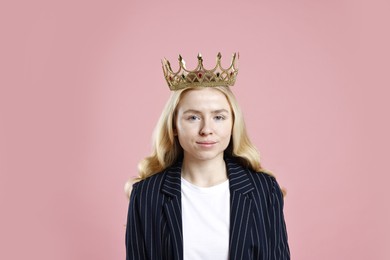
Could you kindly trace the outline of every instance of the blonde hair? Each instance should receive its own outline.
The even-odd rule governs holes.
[[[162,171],[176,162],[183,154],[183,150],[180,145],[177,138],[174,133],[176,109],[184,93],[191,90],[202,88],[200,87],[191,87],[180,90],[173,91],[164,108],[154,131],[153,138],[153,149],[152,154],[141,161],[138,166],[139,176],[135,179],[128,181],[125,186],[125,190],[128,195],[130,194],[132,183],[142,180]],[[231,107],[233,118],[233,124],[231,140],[225,152],[226,156],[235,157],[244,166],[249,168],[254,171],[261,171],[273,175],[261,168],[259,154],[257,150],[250,140],[247,133],[243,116],[236,99],[229,87],[220,86],[212,88],[219,90],[225,95]]]

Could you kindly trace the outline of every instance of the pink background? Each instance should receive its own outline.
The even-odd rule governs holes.
[[[198,51],[203,54],[206,67],[213,65],[217,52],[222,51],[224,65],[228,63],[232,52],[240,51],[240,72],[234,90],[245,114],[249,133],[261,153],[264,166],[276,174],[281,185],[287,188],[288,194],[285,200],[285,212],[292,258],[300,260],[390,259],[390,208],[388,188],[389,176],[389,71],[390,64],[389,5],[384,1],[324,0],[270,1],[151,1],[97,0],[39,1],[9,1],[0,3],[0,173],[1,210],[0,233],[0,259],[78,260],[93,259],[125,259],[124,238],[127,204],[123,189],[125,181],[136,174],[138,161],[150,153],[152,130],[169,93],[162,75],[160,59],[166,56],[176,68],[177,54],[181,53],[191,69]]]

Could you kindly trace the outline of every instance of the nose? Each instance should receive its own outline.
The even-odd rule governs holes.
[[[208,135],[213,133],[212,127],[211,123],[212,124],[209,120],[205,119],[204,121],[203,119],[203,124],[201,126],[199,134],[202,136]]]

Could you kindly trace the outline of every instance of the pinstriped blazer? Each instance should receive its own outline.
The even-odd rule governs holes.
[[[246,260],[250,259],[265,260],[285,260],[290,259],[290,254],[285,223],[283,213],[283,197],[278,184],[274,178],[264,173],[257,173],[243,167],[231,158],[225,158],[230,186],[230,227],[229,260]],[[183,246],[181,204],[181,161],[163,171],[135,184],[134,184],[129,203],[125,243],[127,260],[183,260]]]

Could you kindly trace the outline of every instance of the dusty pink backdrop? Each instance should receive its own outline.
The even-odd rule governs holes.
[[[0,190],[1,194],[0,259],[68,260],[73,259],[124,259],[124,227],[127,211],[127,200],[123,192],[123,185],[129,176],[135,176],[137,162],[149,153],[152,130],[169,92],[161,74],[160,59],[164,56],[174,61],[180,52],[186,59],[188,66],[193,65],[198,51],[202,52],[206,65],[212,65],[217,52],[221,51],[226,59],[235,51],[240,51],[240,73],[234,90],[243,108],[251,137],[260,150],[264,166],[277,174],[279,182],[289,190],[285,203],[285,213],[293,259],[305,260],[354,259],[390,259],[389,194],[387,190],[389,179],[389,69],[390,51],[388,4],[383,1],[312,1],[308,0],[286,1],[108,1],[48,1],[16,1],[1,4],[0,95]]]

